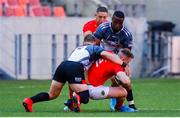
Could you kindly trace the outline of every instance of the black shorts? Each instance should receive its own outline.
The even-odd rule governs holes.
[[[84,71],[84,67],[81,63],[69,61],[65,61],[61,63],[57,68],[55,73],[53,77],[53,80],[55,80],[62,83],[66,83],[67,80],[68,82],[69,83],[74,84],[72,83],[78,84],[82,84],[83,82],[84,81],[85,81]]]

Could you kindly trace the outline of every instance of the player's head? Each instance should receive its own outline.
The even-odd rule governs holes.
[[[96,44],[96,38],[93,34],[89,34],[85,36],[84,39],[83,43],[84,45],[91,44]]]
[[[119,53],[119,55],[122,61],[126,63],[127,65],[134,57],[133,53],[128,49],[122,49]]]
[[[112,28],[114,32],[117,32],[121,30],[123,26],[123,24],[125,17],[124,13],[121,11],[115,11],[112,17]]]
[[[101,6],[97,8],[95,16],[97,23],[97,25],[99,25],[104,22],[105,22],[108,16],[108,11],[106,7],[103,7]]]

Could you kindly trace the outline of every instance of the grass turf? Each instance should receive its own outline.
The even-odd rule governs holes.
[[[22,107],[21,103],[24,98],[28,96],[32,96],[40,92],[44,91],[48,91],[51,81],[45,80],[18,80],[20,81],[14,80],[0,80],[0,117],[6,116],[17,117],[35,117],[33,116],[39,117],[43,116],[44,117],[135,117],[154,117],[152,116],[161,117],[172,117],[176,116],[176,117],[180,116],[180,79],[173,79],[171,78],[159,79],[135,79],[132,81],[133,85],[133,89],[136,106],[138,107],[139,111],[134,113],[110,112],[109,107],[109,100],[92,100],[86,105],[83,104],[81,108],[83,112],[79,113],[69,112],[64,112],[63,109],[64,106],[63,103],[68,97],[68,93],[67,84],[63,89],[61,95],[55,100],[46,102],[38,103],[33,106],[33,113],[26,113]]]

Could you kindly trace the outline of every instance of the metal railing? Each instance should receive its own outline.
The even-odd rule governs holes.
[[[156,31],[150,31],[146,33],[146,37],[144,41],[143,58],[143,62],[144,62],[142,70],[143,72],[142,71],[143,76],[153,76],[151,77],[158,76],[165,76],[171,73],[172,67],[172,34],[173,36],[172,32]]]
[[[61,61],[66,60],[68,56],[74,48],[82,44],[82,36],[78,34],[28,34],[15,34],[13,43],[14,47],[14,51],[10,50],[14,52],[13,54],[8,56],[8,58],[11,58],[12,63],[14,63],[11,68],[12,69],[14,64],[14,68],[12,72],[15,78],[30,79],[34,78],[37,79],[47,79],[52,77],[54,73],[56,68],[59,64]],[[1,52],[5,52],[7,50],[2,50],[0,47],[1,51]],[[5,39],[4,41],[9,41]],[[43,38],[46,37],[45,39]],[[0,67],[3,68],[5,67]]]

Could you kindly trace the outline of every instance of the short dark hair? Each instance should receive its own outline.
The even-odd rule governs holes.
[[[95,37],[93,34],[89,34],[84,37],[84,42],[91,42],[95,41],[96,38]]]
[[[107,8],[105,7],[101,6],[97,8],[96,12],[108,12]]]
[[[113,18],[115,16],[119,18],[125,18],[125,16],[123,12],[121,11],[115,11],[113,15]]]
[[[128,49],[122,49],[121,52],[122,53],[126,56],[130,58],[134,58],[134,56],[132,52]]]

